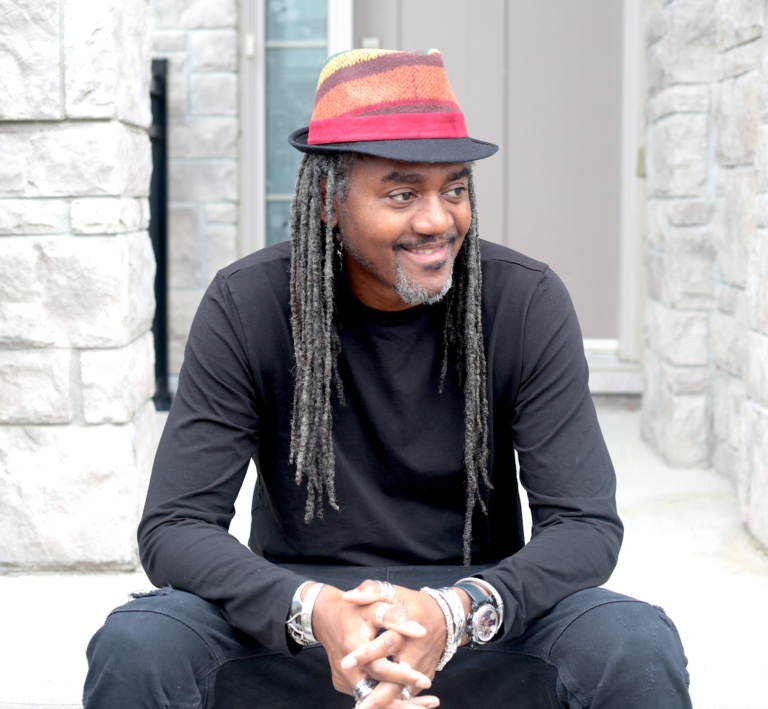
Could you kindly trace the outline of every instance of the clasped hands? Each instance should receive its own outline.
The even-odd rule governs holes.
[[[370,677],[380,682],[360,704],[359,709],[405,709],[403,688],[414,697],[409,704],[432,709],[441,703],[436,696],[415,696],[419,692],[430,687],[439,660],[445,647],[447,632],[445,618],[437,603],[429,595],[395,585],[395,607],[388,608],[379,622],[375,615],[383,602],[380,583],[368,579],[355,589],[345,593],[330,585],[324,586],[317,599],[312,616],[313,633],[326,650],[331,667],[334,687],[341,692],[353,695],[353,689],[363,678]],[[381,627],[386,629],[378,636]]]

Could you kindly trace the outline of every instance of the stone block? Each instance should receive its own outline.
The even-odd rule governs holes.
[[[27,424],[31,423],[46,424],[65,423],[70,421],[72,417],[70,401],[70,352],[66,350],[49,350],[43,351],[14,350],[0,352],[0,424]]]
[[[750,423],[748,458],[749,462],[749,490],[746,519],[748,528],[759,542],[768,548],[768,413],[755,407]]]
[[[149,88],[151,73],[151,34],[148,3],[143,0],[101,0],[95,4],[87,0],[68,0],[65,6],[65,40],[64,44],[66,103],[67,116],[79,118],[105,118],[116,117],[133,124],[148,127],[151,123]],[[129,36],[132,41],[123,41]]]
[[[737,309],[743,306],[744,290],[721,282],[718,284],[717,293],[717,305],[719,312],[727,314],[734,315]]]
[[[99,122],[74,121],[58,123],[30,124],[19,123],[6,125],[0,136],[0,154],[4,155],[0,169],[0,197],[44,197],[130,194],[144,196],[148,194],[151,171],[151,148],[147,132],[116,122]]]
[[[699,0],[677,0],[664,8],[664,21],[666,33],[659,43],[663,73],[662,84],[669,85],[679,83],[691,83],[708,82],[713,78],[714,62],[717,45],[717,29],[713,4]]]
[[[760,193],[756,195],[754,213],[754,223],[757,228],[768,228],[768,193]]]
[[[155,445],[155,436],[150,424],[155,412],[151,401],[132,423],[118,426],[15,426],[0,429],[0,568],[35,570],[58,569],[134,569],[138,564],[135,530],[140,516],[147,474],[146,467]]]
[[[667,235],[670,230],[669,213],[669,209],[670,201],[661,199],[648,199],[646,202],[645,225],[645,234],[647,245],[651,248],[663,250],[665,246]]]
[[[749,256],[746,295],[746,303],[749,327],[768,336],[768,231],[759,228],[753,237]]]
[[[718,190],[720,194],[717,205],[716,230],[716,241],[717,261],[720,278],[727,283],[743,288],[746,284],[748,253],[755,228],[753,215],[756,195],[756,172],[750,168],[729,170],[720,170],[718,176]]]
[[[193,71],[198,72],[233,72],[237,70],[237,32],[233,29],[215,29],[213,30],[198,30],[189,32],[189,43],[191,54]]]
[[[185,205],[172,205],[169,210],[169,243],[168,247],[169,265],[169,283],[171,288],[188,288],[201,286],[201,250],[202,244],[199,213],[195,206]]]
[[[646,255],[647,281],[647,294],[649,298],[662,303],[667,303],[667,295],[665,290],[666,280],[666,259],[664,253],[656,250],[649,250]]]
[[[162,53],[168,60],[167,92],[167,107],[169,116],[186,115],[189,109],[189,92],[188,59],[186,52]]]
[[[675,114],[658,121],[649,128],[648,190],[651,197],[697,197],[704,194],[708,173],[708,120],[706,115],[696,114]]]
[[[71,224],[72,232],[76,234],[115,234],[141,230],[147,226],[143,224],[144,218],[142,204],[142,200],[134,198],[106,197],[97,198],[81,198],[72,200],[71,207]]]
[[[705,392],[709,382],[709,373],[707,368],[703,367],[679,367],[661,361],[661,371],[663,383],[670,392],[674,394],[696,394]]]
[[[670,464],[678,466],[703,466],[709,463],[709,450],[707,438],[708,423],[706,395],[688,395],[678,396],[662,390],[662,402],[660,414],[657,423],[659,432],[660,452]]]
[[[182,51],[186,50],[186,32],[182,30],[154,30],[152,37],[152,46],[153,52]]]
[[[641,435],[652,447],[658,451],[660,446],[659,435],[659,418],[662,407],[662,399],[663,377],[661,367],[661,361],[650,347],[646,347],[643,356],[643,385],[641,415]]]
[[[679,311],[668,308],[655,301],[647,301],[646,324],[650,346],[658,356],[672,364],[684,366],[702,366],[708,363],[708,322],[706,313]]]
[[[232,263],[237,259],[237,227],[229,224],[210,224],[208,228],[208,239],[207,262],[208,270],[207,277],[208,281],[212,280],[218,271]]]
[[[195,289],[174,289],[169,291],[169,371],[171,375],[178,375],[184,358],[184,351],[193,319],[205,291],[201,288]]]
[[[715,205],[708,200],[698,199],[675,199],[670,201],[669,206],[669,222],[675,226],[698,226],[702,224],[707,224],[715,212]]]
[[[656,122],[662,118],[675,113],[707,113],[710,105],[710,89],[708,85],[694,84],[690,85],[677,85],[669,87],[650,97],[647,109],[647,119],[648,123]]]
[[[761,36],[765,20],[765,3],[753,0],[716,0],[716,12],[718,20],[718,38],[721,49],[748,42]]]
[[[720,79],[724,79],[741,75],[745,73],[759,68],[761,57],[761,43],[759,39],[733,48],[718,57],[717,62],[717,75]]]
[[[644,32],[644,37],[646,45],[651,45],[658,41],[664,34],[665,28],[662,0],[646,0],[642,5],[642,21]]]
[[[217,0],[213,2],[209,0],[155,0],[154,5],[155,20],[158,27],[179,27],[192,28],[215,27],[235,27],[237,20],[236,4],[234,0]]]
[[[735,484],[737,479],[738,453],[727,443],[721,440],[715,439],[712,450],[712,464],[715,470]]]
[[[132,341],[150,327],[154,312],[154,255],[147,233],[139,232],[117,237],[8,237],[0,240],[0,345],[12,348],[63,347],[91,348],[120,346]]]
[[[238,111],[238,75],[233,73],[211,73],[207,74],[192,74],[191,79],[191,110],[194,115],[236,115]]]
[[[664,291],[670,304],[678,308],[705,310],[713,306],[715,293],[714,270],[715,257],[713,235],[710,230],[693,229],[675,229],[674,237],[667,240]]]
[[[746,331],[735,315],[727,315],[716,311],[712,315],[711,325],[712,329],[711,347],[713,359],[719,367],[737,377],[743,376],[743,361]]]
[[[755,167],[758,178],[758,192],[763,193],[768,193],[768,125],[761,125],[758,132],[758,138],[755,157]],[[763,216],[762,220],[768,223],[768,216]],[[768,110],[763,120],[768,121]],[[765,106],[768,107],[768,95],[765,101]],[[768,82],[762,82],[767,88]],[[768,38],[766,38],[766,44],[768,44]]]
[[[68,219],[69,205],[68,201],[63,199],[6,199],[0,201],[0,235],[19,235],[60,234],[69,232],[69,223]]]
[[[750,331],[746,336],[746,378],[747,391],[750,399],[758,402],[764,406],[768,406],[768,336]]]
[[[714,430],[718,439],[727,443],[734,451],[738,451],[742,444],[744,420],[744,408],[746,397],[744,381],[740,378],[732,376],[718,369],[715,378],[713,392],[713,412]]]
[[[749,164],[755,161],[760,121],[759,99],[760,95],[760,77],[758,71],[752,71],[740,77],[724,81],[718,84],[715,91],[715,119],[717,126],[717,155],[721,164],[730,166]]]
[[[85,421],[90,424],[111,423],[125,423],[131,421],[138,410],[146,404],[155,393],[155,374],[154,339],[151,330],[147,332],[126,347],[83,351],[80,356],[83,411]]]
[[[60,56],[59,45],[60,25],[59,0],[0,0],[0,48],[0,120],[33,120],[58,119],[62,118]]]
[[[237,200],[237,162],[233,160],[219,160],[191,161],[175,161],[171,162],[169,174],[169,192],[171,201],[212,201],[216,202]]]
[[[206,205],[206,221],[210,224],[214,223],[227,224],[236,223],[238,219],[237,203],[231,203],[209,204]]]
[[[238,153],[238,122],[236,118],[173,118],[169,130],[169,158],[174,159],[219,158],[236,158]]]

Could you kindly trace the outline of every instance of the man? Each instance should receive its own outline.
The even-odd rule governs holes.
[[[690,707],[682,646],[673,625],[660,609],[596,587],[608,579],[617,559],[622,533],[614,502],[615,479],[589,394],[581,334],[565,287],[546,266],[507,249],[480,241],[471,161],[491,156],[496,146],[469,138],[439,54],[357,50],[330,58],[320,76],[312,122],[289,139],[303,153],[291,215],[291,244],[264,249],[219,272],[205,296],[192,327],[177,394],[157,456],[139,537],[143,565],[153,582],[166,588],[117,608],[90,644],[84,707],[346,707],[353,694],[362,709],[414,705],[458,707]],[[250,457],[259,465],[249,551],[226,532]],[[514,451],[532,508],[533,538],[524,546]]]

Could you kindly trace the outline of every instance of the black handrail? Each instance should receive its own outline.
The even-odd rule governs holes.
[[[169,410],[171,402],[168,380],[167,252],[168,221],[167,216],[167,82],[168,60],[164,58],[152,60],[151,102],[153,120],[149,133],[151,139],[153,167],[150,189],[150,209],[151,215],[149,231],[156,259],[155,298],[156,302],[155,314],[152,328],[155,342],[155,367],[156,389],[153,399],[157,410],[165,411]]]

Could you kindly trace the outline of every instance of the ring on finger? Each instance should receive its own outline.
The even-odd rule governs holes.
[[[370,678],[366,677],[354,686],[353,690],[356,701],[356,705],[360,704],[374,689],[378,685],[378,681]]]
[[[401,692],[401,698],[404,703],[410,703],[413,698],[412,694],[411,693],[408,689],[407,687],[404,687]]]
[[[380,591],[380,595],[383,601],[392,604],[394,603],[396,594],[396,590],[391,582],[378,580]]]
[[[384,621],[383,619],[386,612],[388,609],[396,607],[391,604],[384,602],[386,603],[381,603],[376,612],[375,618],[378,625],[382,627],[384,626]]]

